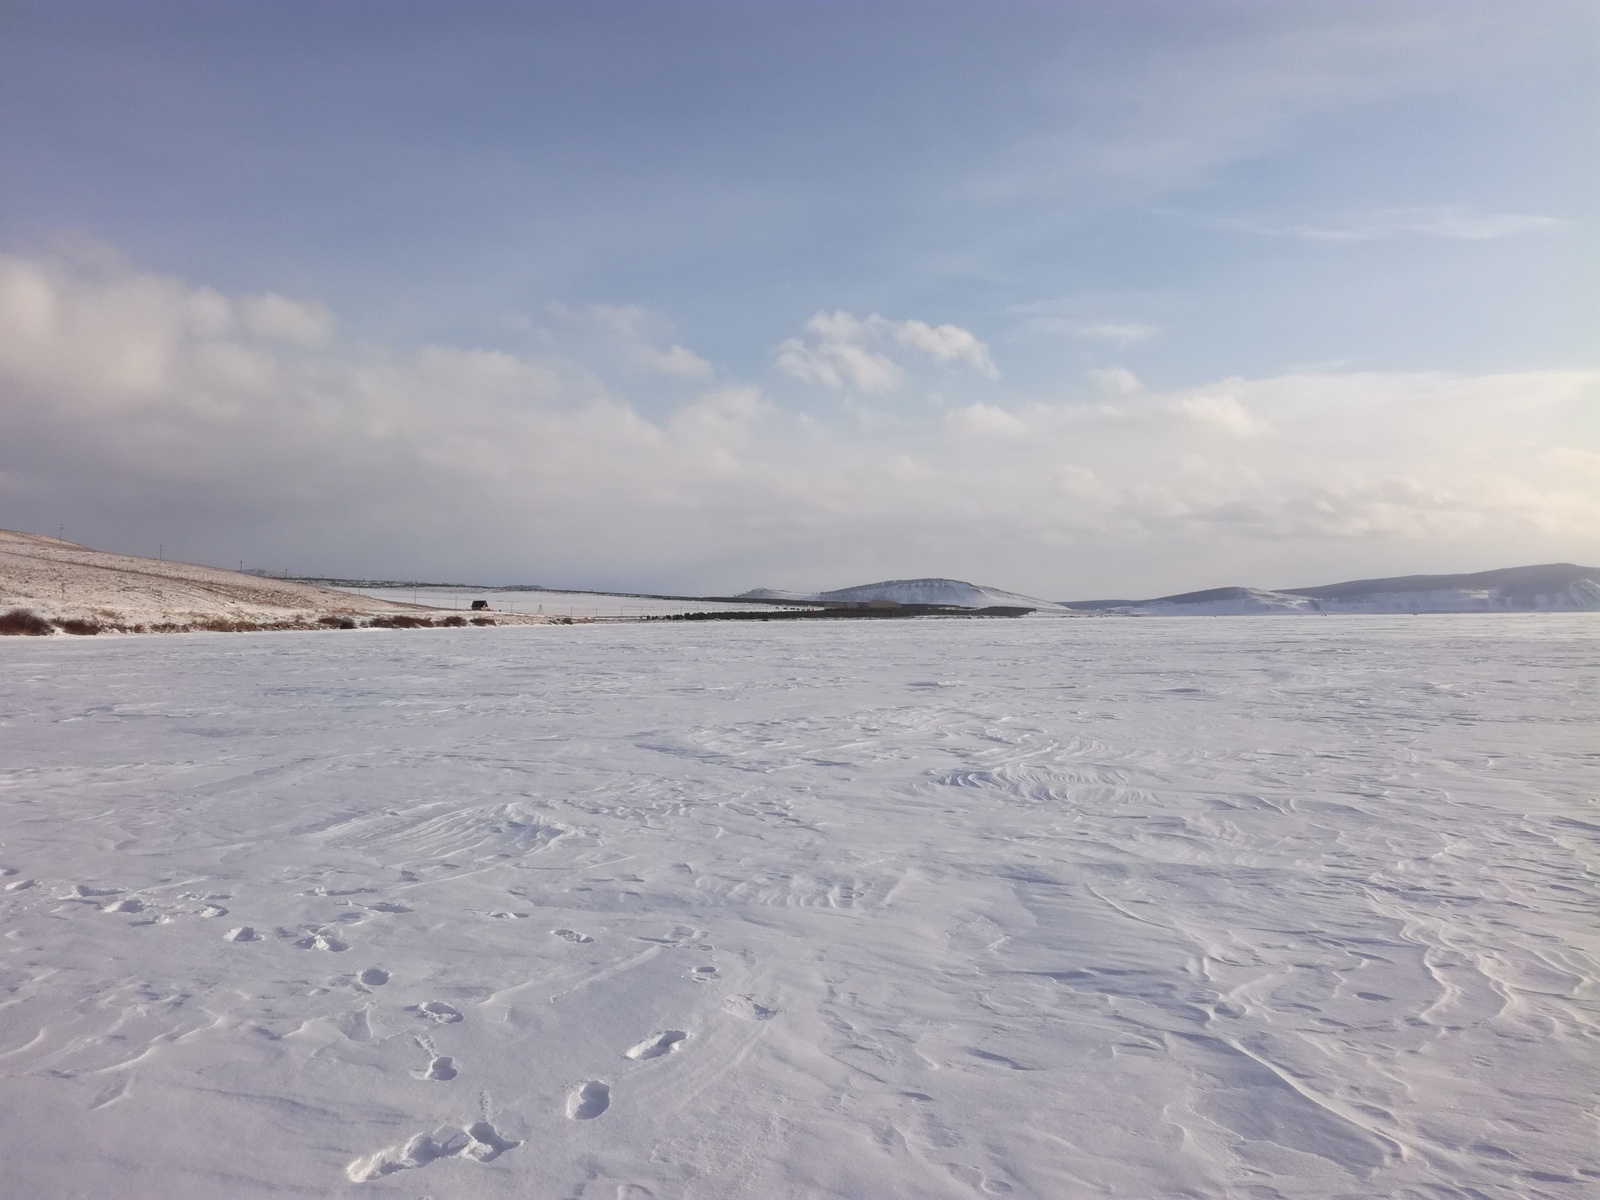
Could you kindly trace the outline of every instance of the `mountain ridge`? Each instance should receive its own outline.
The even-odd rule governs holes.
[[[1143,615],[1261,615],[1273,613],[1409,613],[1555,611],[1600,611],[1600,568],[1566,563],[1550,563],[1469,573],[1401,576],[1355,580],[1316,586],[1272,590],[1243,586],[1223,587],[1140,600],[1062,601],[1061,606],[1072,611]]]

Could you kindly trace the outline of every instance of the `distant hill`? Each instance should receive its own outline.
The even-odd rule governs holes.
[[[1467,612],[1600,611],[1600,568],[1561,563],[1501,569],[1469,574],[1419,575],[1363,580],[1273,591],[1248,587],[1228,587],[1142,600],[1113,600],[1062,602],[1070,610],[1135,615],[1260,615],[1281,613],[1434,613]]]
[[[886,601],[901,604],[925,604],[977,609],[998,606],[1025,607],[1040,611],[1061,611],[1062,606],[1050,601],[958,580],[942,578],[923,578],[907,580],[891,580],[817,593],[788,592],[771,589],[756,589],[742,594],[739,599],[780,601],[860,603]]]

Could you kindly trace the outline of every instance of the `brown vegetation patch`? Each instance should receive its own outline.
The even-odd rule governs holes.
[[[12,635],[35,636],[46,635],[52,632],[52,623],[27,609],[15,608],[0,615],[0,635]]]
[[[56,621],[57,627],[66,633],[81,636],[90,636],[98,634],[104,631],[106,627],[99,622],[93,620],[69,618]]]
[[[466,618],[457,615],[453,615],[443,619],[440,623],[441,626],[448,627],[464,627],[467,623]]]
[[[212,618],[194,624],[191,628],[200,631],[225,632],[240,632],[253,630],[258,627],[251,623],[223,618]]]
[[[494,626],[498,623],[494,619],[485,617],[476,617],[471,619],[470,623],[474,626]]]

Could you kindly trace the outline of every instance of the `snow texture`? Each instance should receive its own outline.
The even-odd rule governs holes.
[[[609,625],[108,639],[5,639],[0,656],[0,1193],[20,1197],[198,1200],[344,1196],[466,1198],[981,1197],[1589,1197],[1600,1183],[1593,1110],[1600,1027],[1596,927],[1595,617],[1503,615],[1219,622],[1075,621]]]

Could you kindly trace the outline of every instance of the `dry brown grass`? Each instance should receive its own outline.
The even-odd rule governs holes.
[[[106,627],[98,621],[85,619],[68,618],[59,620],[55,623],[64,633],[80,636],[93,636],[105,631]]]
[[[51,622],[39,616],[30,610],[21,608],[14,608],[0,615],[0,635],[42,636],[50,634],[53,629]]]

